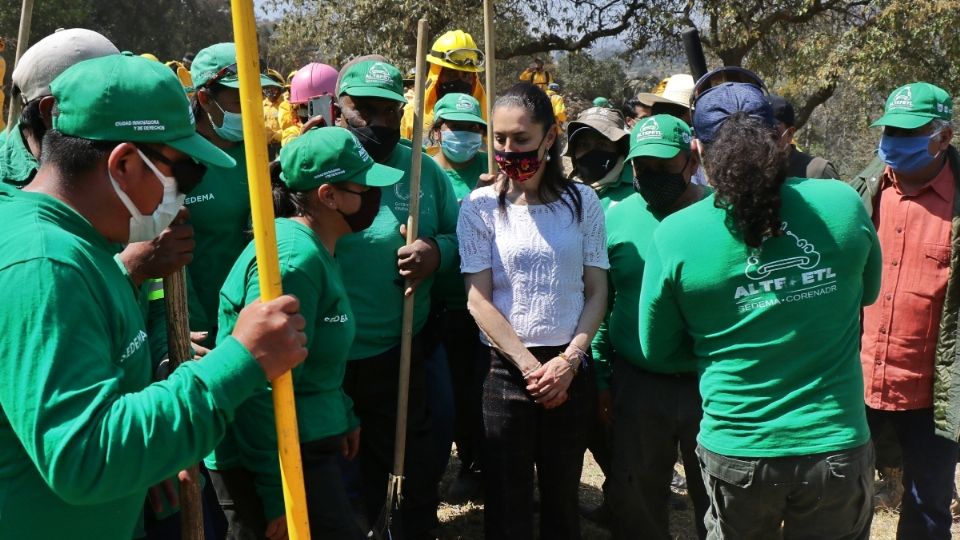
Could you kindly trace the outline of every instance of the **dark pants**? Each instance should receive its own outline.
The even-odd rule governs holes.
[[[481,390],[486,371],[483,367],[488,363],[488,355],[483,356],[478,328],[473,318],[465,308],[461,310],[444,310],[441,318],[443,343],[447,353],[447,358],[452,380],[456,416],[455,421],[454,438],[461,463],[462,470],[478,471],[482,468],[479,448],[482,437]]]
[[[601,422],[598,415],[595,415],[593,419],[588,440],[588,447],[595,461],[605,477],[601,487],[604,499],[602,505],[609,505],[609,494],[611,487],[612,465],[612,450],[613,429]]]
[[[684,466],[689,494],[693,503],[698,538],[706,538],[704,520],[709,504],[696,454],[697,440],[702,411],[696,374],[663,375],[642,371],[626,360],[617,358],[614,363],[614,409],[613,470],[610,480],[610,500],[616,519],[614,538],[628,540],[641,538],[653,540],[669,540],[668,506],[672,476],[679,446]]]
[[[890,426],[896,434],[901,449],[903,470],[902,480],[904,488],[897,534],[897,539],[950,539],[952,518],[950,510],[958,452],[958,442],[935,435],[932,409],[904,411],[882,411],[867,407],[867,418],[872,431],[878,431]]]
[[[332,438],[301,444],[301,450],[308,517],[312,537],[336,540],[360,540],[366,537],[353,519],[352,509],[342,482],[338,459],[341,437]],[[267,524],[262,505],[256,490],[253,472],[241,468],[211,471],[214,486],[228,522],[227,540],[263,540]]]
[[[576,375],[568,389],[568,401],[550,411],[537,404],[527,392],[521,372],[511,363],[489,347],[490,368],[483,386],[484,454],[485,504],[485,538],[499,540],[530,540],[534,537],[533,510],[534,466],[539,484],[540,502],[540,538],[546,540],[578,540],[580,536],[578,495],[583,459],[590,427],[595,417],[596,389],[592,371],[588,368]],[[563,351],[565,347],[534,347],[529,350],[543,363]]]
[[[778,458],[736,458],[713,453],[700,446],[697,451],[711,505],[706,517],[707,538],[711,540],[734,539],[742,540],[769,539],[865,540],[869,538],[873,511],[874,458],[872,445],[868,443],[849,450]]]
[[[388,478],[393,469],[400,356],[398,346],[386,352],[370,358],[348,361],[343,387],[354,403],[354,410],[361,422],[360,450],[358,460],[362,485],[361,489],[368,520],[373,525],[386,503]],[[403,499],[399,512],[393,512],[391,530],[394,540],[410,540],[435,537],[430,534],[437,526],[439,469],[434,462],[436,451],[427,409],[425,359],[435,348],[426,338],[427,331],[414,338],[411,361],[403,490]]]
[[[433,353],[425,359],[425,373],[427,386],[429,390],[426,394],[428,415],[430,419],[431,433],[434,454],[433,461],[437,477],[441,478],[449,462],[454,436],[455,412],[453,387],[447,354],[442,344],[435,347]]]

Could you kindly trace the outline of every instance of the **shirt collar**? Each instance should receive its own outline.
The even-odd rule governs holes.
[[[944,165],[935,177],[910,196],[916,196],[921,194],[930,188],[943,200],[947,202],[952,202],[952,196],[951,189],[954,181],[952,168],[949,160],[945,160]],[[895,187],[899,193],[900,191],[896,185],[892,169],[886,165],[881,182],[881,189],[885,189],[889,187]]]

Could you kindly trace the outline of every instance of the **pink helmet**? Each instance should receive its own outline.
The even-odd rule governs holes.
[[[338,73],[336,69],[328,65],[320,63],[310,63],[297,71],[290,84],[290,97],[289,102],[293,104],[302,104],[314,97],[325,94],[334,95]]]

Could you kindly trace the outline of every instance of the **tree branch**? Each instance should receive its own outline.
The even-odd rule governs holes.
[[[626,10],[621,14],[616,25],[599,25],[596,29],[586,32],[577,39],[562,37],[554,33],[546,33],[528,41],[522,42],[513,46],[497,49],[496,55],[498,59],[506,59],[521,56],[552,51],[564,51],[573,52],[587,48],[603,37],[610,37],[618,35],[631,27],[642,4],[638,1],[632,1],[627,4]]]

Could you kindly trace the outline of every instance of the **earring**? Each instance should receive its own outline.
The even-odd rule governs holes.
[[[548,162],[551,161],[551,155],[548,153],[546,156],[545,162],[546,161]]]

